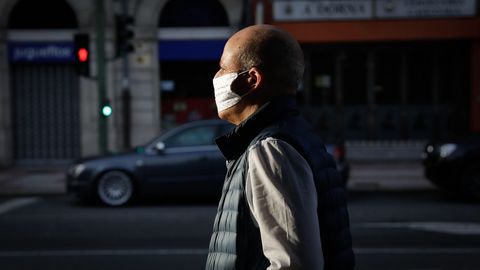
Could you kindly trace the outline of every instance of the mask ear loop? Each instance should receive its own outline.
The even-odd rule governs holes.
[[[246,71],[242,71],[238,73],[237,72],[237,76],[232,83],[232,85],[235,81],[236,80],[242,75],[243,75],[249,72],[249,70],[244,70]],[[241,95],[237,94],[240,98],[242,98],[250,93],[250,90],[242,94]]]
[[[237,77],[246,73],[250,71],[248,70],[244,70],[246,71],[243,71],[239,73],[237,73]]]

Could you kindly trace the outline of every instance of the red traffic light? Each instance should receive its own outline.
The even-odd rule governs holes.
[[[89,65],[90,67],[90,52],[89,48],[90,42],[89,35],[86,33],[76,33],[74,36],[74,57],[77,74],[81,76],[90,77]]]
[[[88,60],[89,54],[88,50],[85,48],[80,48],[77,52],[78,60],[81,62],[86,62]]]

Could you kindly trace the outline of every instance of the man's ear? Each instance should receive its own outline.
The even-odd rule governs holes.
[[[249,86],[250,90],[255,90],[263,86],[264,80],[264,75],[262,71],[256,67],[252,67],[248,72],[248,77],[247,82]]]
[[[238,78],[233,81],[231,87],[232,91],[236,93],[241,96],[251,91],[255,91],[260,88],[263,84],[264,80],[264,76],[262,71],[255,67],[254,67],[250,69],[249,69],[247,73],[245,74],[240,75]]]

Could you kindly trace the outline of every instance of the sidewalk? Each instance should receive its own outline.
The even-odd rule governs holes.
[[[10,196],[47,195],[66,194],[65,173],[66,167],[15,167],[0,171],[0,196]]]
[[[435,187],[423,177],[423,168],[419,162],[394,162],[380,163],[376,162],[360,163],[351,163],[351,173],[347,188],[353,191],[374,191],[379,190],[394,191],[427,190]],[[65,173],[66,167],[16,167],[9,169],[0,171],[0,196],[18,196],[45,195],[60,195],[66,193]]]
[[[395,190],[399,191],[422,190],[434,189],[435,187],[423,176],[423,165],[419,162],[393,162],[389,161],[384,163],[375,162],[363,163],[352,163],[350,178],[347,187],[349,190],[356,191],[365,191],[384,190],[391,191]]]

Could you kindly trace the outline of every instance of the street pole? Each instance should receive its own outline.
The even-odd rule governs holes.
[[[127,150],[131,147],[131,140],[130,136],[131,132],[131,96],[129,88],[130,88],[129,71],[129,64],[128,53],[124,53],[122,61],[123,66],[122,69],[122,92],[121,94],[122,98],[122,102],[123,132],[123,148]],[[128,18],[128,4],[127,0],[122,0],[122,11],[124,18]]]
[[[96,31],[97,73],[98,95],[98,109],[97,113],[99,114],[99,147],[100,153],[108,153],[108,125],[107,118],[101,114],[102,106],[106,98],[106,90],[105,67],[105,53],[104,49],[105,39],[105,31],[104,4],[104,0],[96,0]]]

